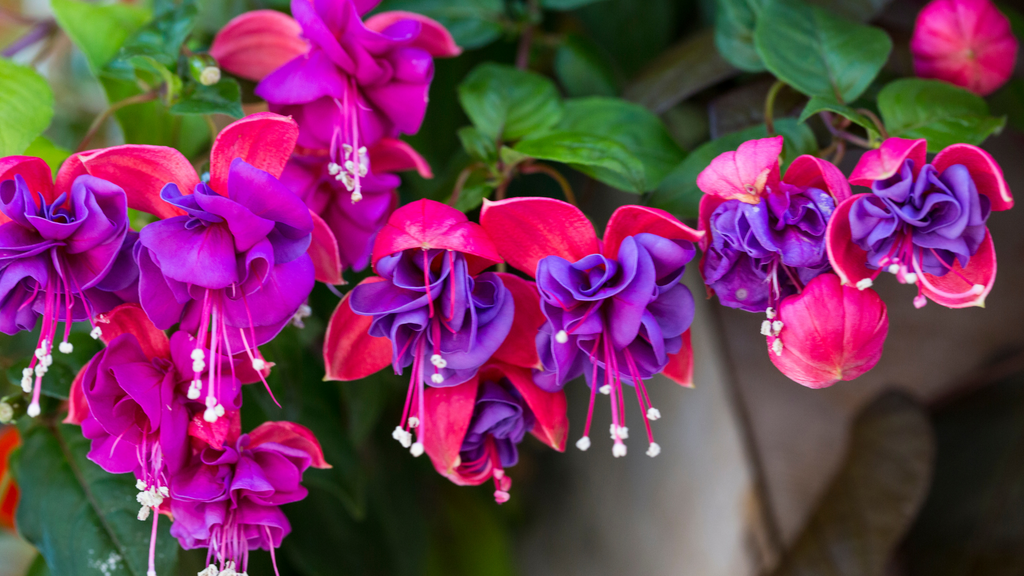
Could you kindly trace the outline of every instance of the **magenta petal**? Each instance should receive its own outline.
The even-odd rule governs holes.
[[[82,425],[83,421],[89,416],[89,412],[88,403],[85,397],[82,387],[84,378],[93,359],[90,359],[77,374],[72,383],[69,391],[68,408],[68,413],[62,423],[67,424]]]
[[[342,266],[338,244],[335,236],[324,220],[314,213],[310,212],[314,225],[310,247],[307,251],[314,265],[316,280],[327,284],[338,285],[346,283],[342,277]]]
[[[96,321],[102,330],[101,339],[106,345],[122,334],[132,334],[136,339],[146,357],[150,359],[161,358],[170,358],[170,343],[165,333],[157,328],[145,313],[139,304],[128,304],[121,305],[106,313],[99,316]]]
[[[149,250],[143,248],[137,252],[140,271],[139,284],[139,290],[140,302],[146,314],[159,329],[168,329],[178,322],[188,301],[187,296],[184,301],[179,299],[158,266],[152,260]]]
[[[251,449],[265,443],[271,442],[306,452],[309,456],[313,467],[323,469],[332,467],[324,459],[322,448],[315,436],[307,427],[291,422],[283,421],[279,422],[265,422],[249,433]]]
[[[887,138],[878,149],[865,151],[849,178],[849,183],[853,185],[870,187],[874,181],[888,179],[897,173],[902,167],[906,160],[913,160],[913,173],[915,177],[926,162],[927,141],[923,139],[911,140],[899,138]]]
[[[397,172],[415,169],[422,178],[432,178],[433,174],[427,161],[407,143],[398,139],[385,137],[370,146],[368,152],[371,167],[375,173],[382,173]]]
[[[340,99],[344,98],[347,79],[323,50],[315,50],[287,62],[265,77],[255,89],[256,95],[279,106],[293,104],[306,104],[323,97]]]
[[[872,278],[876,272],[868,267],[868,256],[866,251],[862,249],[853,241],[850,223],[850,211],[856,202],[868,194],[859,194],[849,198],[838,206],[831,216],[826,233],[826,245],[830,263],[843,284],[854,286],[861,280]]]
[[[850,186],[845,176],[835,165],[826,160],[809,155],[803,155],[796,158],[788,168],[783,178],[784,182],[802,188],[816,188],[828,192],[835,200],[837,205],[847,199],[851,194]]]
[[[269,173],[276,178],[280,175],[295,146],[298,135],[298,125],[290,118],[268,112],[248,116],[231,124],[219,133],[211,148],[210,157],[210,187],[218,193],[225,194],[228,190],[228,178],[230,167],[234,160],[240,158],[255,168]]]
[[[700,242],[703,237],[704,233],[692,229],[679,221],[669,213],[659,209],[634,205],[628,205],[620,208],[615,211],[609,221],[604,234],[604,248],[603,253],[610,258],[615,258],[618,254],[620,244],[624,238],[642,233],[654,234],[669,240],[684,240],[696,243]]]
[[[418,432],[421,436],[425,450],[437,471],[457,484],[464,485],[470,483],[460,477],[456,470],[460,464],[459,452],[469,427],[476,402],[477,391],[479,387],[479,377],[474,377],[466,382],[455,386],[443,387],[427,387],[424,401],[427,426]]]
[[[1013,207],[1014,201],[1008,185],[1003,176],[1001,168],[987,152],[978,147],[966,144],[955,144],[946,148],[937,154],[932,163],[938,172],[942,173],[950,166],[957,164],[965,166],[970,174],[979,192],[988,197],[991,203],[991,209],[995,211],[1007,210]]]
[[[417,49],[402,48],[397,56],[399,65],[395,70],[395,81],[376,86],[372,85],[363,87],[363,93],[394,125],[396,130],[402,133],[411,134],[418,132],[423,120],[428,102],[429,86],[433,76],[433,61],[427,53]]]
[[[723,153],[714,159],[697,177],[697,185],[704,193],[714,195],[726,199],[736,199],[756,205],[767,187],[775,188],[779,181],[779,159],[783,146],[783,136],[776,136],[744,142],[737,150]]]
[[[298,308],[307,298],[315,283],[313,266],[308,256],[304,255],[290,262],[275,265],[260,288],[255,292],[236,299],[227,298],[224,302],[225,322],[236,328],[250,328],[250,313],[256,329],[262,328],[266,330],[257,330],[257,345],[265,343],[274,337],[294,315]],[[242,342],[229,329],[229,336],[233,350],[243,350]]]
[[[243,13],[229,21],[216,35],[209,51],[221,68],[237,76],[251,80],[258,81],[291,60],[305,53],[309,47],[301,35],[301,27],[293,18],[275,10],[255,10]]]
[[[436,21],[425,16],[411,12],[403,11],[390,11],[379,13],[367,19],[364,23],[366,28],[377,32],[381,32],[398,22],[405,20],[414,20],[421,24],[420,32],[414,40],[408,45],[426,50],[433,57],[456,57],[463,51],[455,42],[449,31]]]
[[[234,240],[230,232],[221,225],[201,226],[191,229],[184,227],[188,217],[181,216],[151,223],[140,232],[140,242],[150,253],[164,275],[172,279],[212,289],[223,289],[238,281],[235,259]]]
[[[13,179],[15,175],[21,175],[26,182],[29,190],[34,193],[41,193],[48,203],[54,201],[56,197],[52,175],[49,167],[42,159],[26,156],[10,156],[0,158],[0,182]],[[0,225],[10,220],[4,214],[0,213]]]

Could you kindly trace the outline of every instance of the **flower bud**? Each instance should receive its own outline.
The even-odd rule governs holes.
[[[217,84],[220,80],[221,76],[221,72],[215,59],[207,54],[195,54],[189,60],[189,64],[191,75],[196,81],[205,86],[211,86]]]
[[[873,368],[881,356],[888,329],[887,309],[878,294],[870,288],[862,290],[852,286],[844,286],[834,273],[825,273],[812,280],[801,293],[784,299],[779,307],[778,316],[784,325],[777,335],[767,337],[770,358],[777,368],[794,381],[811,388],[822,388],[830,386],[841,380],[853,380]]]

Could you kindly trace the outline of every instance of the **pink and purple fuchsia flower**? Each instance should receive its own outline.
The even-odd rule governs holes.
[[[10,157],[0,160],[0,211],[4,216],[0,231],[0,331],[10,334],[33,328],[41,315],[42,325],[34,356],[23,373],[22,387],[33,395],[28,410],[30,416],[38,415],[42,379],[51,364],[54,348],[65,354],[74,350],[68,339],[73,321],[89,320],[94,325],[93,336],[97,338],[100,330],[95,324],[95,317],[120,303],[121,299],[102,288],[107,276],[113,273],[109,285],[123,288],[137,275],[131,262],[115,265],[128,238],[127,200],[124,190],[113,183],[88,175],[82,175],[55,188],[48,166],[41,159],[29,157]],[[57,346],[59,321],[65,325],[62,341]]]
[[[831,263],[844,283],[866,289],[884,271],[893,273],[901,283],[918,285],[914,305],[920,309],[929,299],[951,308],[982,306],[994,283],[996,272],[996,257],[986,222],[991,211],[1007,210],[1013,206],[1013,199],[999,167],[987,153],[975,146],[960,144],[948,147],[926,163],[926,141],[889,138],[879,149],[865,153],[851,175],[850,183],[871,187],[871,193],[852,196],[837,208],[828,232],[828,246]]]
[[[617,458],[626,455],[625,384],[634,387],[642,411],[649,444],[648,456],[657,456],[661,447],[654,441],[649,422],[660,418],[660,412],[652,406],[643,381],[660,372],[687,386],[693,377],[689,332],[695,307],[690,290],[680,283],[686,265],[696,253],[693,243],[703,236],[660,210],[635,206],[622,207],[610,218],[602,244],[584,214],[570,204],[546,198],[516,198],[497,202],[485,202],[480,222],[496,242],[500,254],[514,267],[536,278],[545,322],[535,336],[541,366],[533,371],[535,384],[544,391],[560,391],[569,380],[584,375],[592,391],[586,426],[577,447],[584,451],[590,447],[589,433],[597,391],[611,396],[613,453]]]

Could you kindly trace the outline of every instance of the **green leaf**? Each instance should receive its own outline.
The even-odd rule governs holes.
[[[491,164],[497,161],[497,152],[494,141],[486,137],[474,126],[468,126],[459,129],[457,133],[464,149],[471,158],[489,164]]]
[[[808,96],[830,97],[841,103],[851,102],[864,92],[886,62],[893,44],[885,31],[840,18],[820,8],[807,6],[798,0],[768,0],[757,22],[755,33],[756,47],[768,70],[781,80]]]
[[[557,78],[570,96],[590,96],[594,95],[613,96],[618,92],[615,74],[608,59],[594,42],[582,36],[570,34],[556,52],[554,65]]]
[[[928,151],[935,152],[955,143],[980,144],[991,134],[1001,132],[1007,119],[990,116],[988,106],[984,99],[966,90],[938,80],[910,79],[900,79],[887,84],[878,95],[878,107],[888,132],[893,136],[912,139],[923,138],[928,139]]]
[[[716,157],[722,153],[736,149],[745,141],[767,137],[765,125],[758,125],[747,129],[727,134],[719,138],[706,143],[696,149],[671,171],[646,201],[647,205],[665,210],[680,218],[695,219],[698,215],[698,206],[703,194],[696,185],[697,176]],[[801,154],[809,154],[816,151],[817,147],[813,132],[806,126],[791,118],[784,118],[775,121],[774,127],[777,133],[784,135],[784,167]]]
[[[723,58],[736,67],[749,72],[758,72],[766,69],[754,45],[754,33],[757,20],[762,8],[763,0],[716,0],[717,7],[715,23],[715,45]]]
[[[821,499],[821,504],[812,514],[802,533],[773,574],[779,576],[822,574],[849,576],[871,576],[884,574],[892,552],[913,520],[927,493],[935,450],[931,427],[926,412],[910,398],[895,392],[888,392],[873,401],[858,417],[854,424],[846,460]]]
[[[992,114],[1006,116],[1009,124],[1018,131],[1024,132],[1024,79],[1018,78],[1011,78],[1004,86],[988,98]]]
[[[560,97],[554,84],[548,79],[538,74],[517,69],[513,67],[491,63],[485,63],[475,68],[458,87],[459,99],[466,114],[483,135],[495,141],[513,141],[545,130],[555,125],[562,117],[562,106]]]
[[[577,11],[572,15],[573,20],[580,20],[589,37],[611,56],[616,68],[627,78],[634,76],[667,48],[678,36],[685,6],[692,3],[675,0],[610,0],[592,4]]]
[[[108,473],[86,458],[90,441],[84,438],[78,426],[32,421],[30,428],[21,430],[23,445],[13,458],[15,479],[22,491],[16,519],[20,533],[39,549],[51,571],[62,576],[146,576],[152,520],[140,523],[136,518],[139,507],[136,498],[135,478],[131,474],[115,475]],[[156,556],[157,574],[174,574],[178,543],[168,533],[169,522],[161,517]]]
[[[737,74],[737,70],[715,48],[715,40],[712,31],[704,31],[691,35],[665,52],[646,68],[625,90],[624,98],[638,103],[658,114],[665,113],[682,101]]]
[[[26,149],[49,125],[53,115],[54,99],[53,94],[46,80],[31,68],[15,64],[5,59],[0,59],[0,86],[4,86],[0,93],[0,156],[5,156],[22,154]]]
[[[198,114],[224,114],[240,119],[244,114],[241,104],[241,92],[238,82],[232,78],[222,78],[218,83],[212,86],[206,86],[196,83],[190,83],[191,88],[184,93],[181,100],[170,108],[170,113],[179,115]]]
[[[440,490],[444,506],[439,508],[440,514],[433,517],[424,576],[513,576],[517,573],[514,569],[513,541],[508,529],[492,513],[491,502],[480,501],[472,491],[449,485]]]
[[[31,566],[26,576],[50,576],[51,573],[46,563],[45,558],[41,555],[37,555]]]
[[[609,138],[580,133],[556,131],[546,135],[521,141],[513,149],[518,152],[534,158],[564,163],[602,182],[619,189],[637,193],[643,192],[645,186],[644,169],[642,162],[620,143]]]
[[[614,98],[592,97],[582,99],[566,100],[564,108],[564,115],[557,128],[561,131],[583,133],[615,140],[643,163],[644,173],[644,182],[641,187],[643,191],[654,189],[668,173],[686,156],[673,139],[659,118],[641,106]]]
[[[865,129],[870,139],[875,140],[879,139],[880,135],[877,128],[870,118],[858,112],[851,107],[837,102],[833,98],[816,96],[810,99],[804,109],[799,118],[799,122],[805,122],[811,117],[823,111],[829,111],[840,115],[846,118]]]
[[[99,5],[76,0],[50,0],[54,15],[60,26],[85,55],[92,71],[98,77],[102,69],[117,53],[126,40],[149,19],[149,11],[135,5],[119,3],[115,4]]]
[[[494,192],[495,187],[487,178],[485,173],[481,171],[477,171],[472,173],[460,192],[459,196],[454,204],[454,208],[463,212],[468,212],[474,210],[480,206],[485,198],[487,198]]]
[[[177,6],[173,4],[161,6],[156,12],[152,20],[133,34],[122,46],[118,55],[118,60],[127,60],[135,56],[148,56],[167,66],[176,65],[181,47],[194,28],[198,11],[194,0],[186,0]]]
[[[824,9],[832,11],[842,17],[861,22],[868,22],[874,20],[892,0],[808,0],[809,3]]]
[[[540,5],[546,9],[565,11],[573,10],[587,5],[607,0],[541,0]]]
[[[503,0],[384,0],[376,11],[407,10],[433,18],[446,27],[453,36],[457,44],[466,49],[478,48],[489,44],[500,37],[504,30],[503,23],[506,19]]]
[[[50,166],[51,170],[55,176],[61,164],[71,155],[71,151],[65,149],[54,144],[44,136],[37,136],[25,151],[24,155],[37,157],[42,159]]]

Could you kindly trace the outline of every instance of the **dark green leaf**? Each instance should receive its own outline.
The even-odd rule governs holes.
[[[540,137],[521,141],[513,148],[518,152],[534,158],[564,163],[592,177],[618,189],[638,193],[643,191],[645,186],[644,167],[641,161],[619,142],[608,138],[582,133],[556,131]]]
[[[756,72],[764,70],[764,64],[754,45],[754,33],[757,20],[764,0],[717,0],[714,41],[718,51],[724,59],[741,70]]]
[[[471,158],[489,164],[494,163],[497,159],[497,151],[493,140],[484,136],[475,126],[468,126],[458,129],[458,135],[464,149]]]
[[[642,162],[645,176],[642,187],[644,191],[653,189],[686,156],[672,138],[659,118],[641,106],[613,98],[593,97],[581,99],[566,100],[563,117],[557,128],[562,131],[581,133],[608,138],[616,141]]]
[[[173,105],[169,111],[173,114],[224,114],[240,119],[244,114],[241,105],[241,92],[238,83],[232,78],[222,78],[218,83],[212,86],[206,86],[196,83],[190,84],[191,90],[185,93],[180,101]]]
[[[459,99],[467,115],[483,135],[496,141],[513,141],[545,130],[555,125],[562,116],[561,100],[554,84],[548,79],[538,74],[517,69],[513,67],[491,63],[485,63],[475,68],[459,86]]]
[[[386,0],[378,7],[378,11],[399,10],[407,10],[428,16],[443,24],[452,34],[457,44],[466,49],[478,48],[488,44],[499,38],[503,31],[503,22],[506,18],[503,0]]]
[[[873,401],[858,417],[854,424],[846,460],[824,495],[805,528],[774,574],[780,576],[823,574],[842,576],[883,576],[893,550],[913,520],[927,493],[935,450],[931,427],[925,411],[912,400],[900,393],[888,392]]]
[[[541,6],[547,9],[564,11],[573,10],[587,5],[607,0],[541,0]]]
[[[892,0],[807,0],[812,4],[821,8],[832,11],[845,18],[861,22],[867,22],[875,19]]]
[[[829,111],[840,115],[852,121],[866,130],[871,140],[876,140],[881,137],[877,128],[870,118],[858,112],[851,107],[846,105],[840,104],[832,98],[816,96],[810,99],[800,116],[799,121],[804,122],[811,117],[823,111]]]
[[[46,425],[34,420],[27,430],[22,430],[23,445],[14,458],[15,479],[22,491],[17,513],[17,525],[22,535],[39,549],[53,573],[68,576],[122,575],[146,576],[151,521],[139,522],[136,517],[139,507],[136,498],[135,480],[132,474],[116,475],[108,474],[85,457],[90,445],[77,426],[60,424]],[[167,532],[168,520],[161,518],[157,544],[156,565],[158,574],[173,574],[178,544]]]
[[[1000,132],[1007,119],[990,116],[988,106],[984,99],[966,90],[938,80],[910,79],[900,79],[887,84],[878,95],[878,104],[880,113],[890,135],[905,138],[927,138],[929,152],[937,152],[954,143],[980,144],[991,134]]]
[[[574,19],[578,18],[583,24],[588,36],[610,55],[618,70],[627,78],[634,76],[652,60],[664,51],[678,36],[678,30],[682,17],[681,10],[686,3],[675,0],[644,0],[640,3],[635,0],[609,0],[584,7],[573,14]]]
[[[150,22],[141,28],[130,38],[123,45],[118,56],[118,60],[126,60],[136,56],[149,56],[165,65],[176,65],[181,46],[191,33],[195,25],[198,10],[193,0],[186,0],[177,6],[171,4],[158,9]]]
[[[625,97],[642,105],[656,113],[663,113],[685,99],[738,73],[736,69],[725,60],[715,48],[713,34],[708,30],[690,36],[662,54],[635,79],[625,91]]]
[[[724,135],[697,148],[670,173],[647,200],[647,205],[663,209],[681,218],[694,219],[698,216],[698,205],[704,194],[696,186],[697,175],[716,157],[722,153],[738,148],[740,144],[748,140],[767,137],[765,125],[758,125],[748,129]],[[787,165],[799,155],[813,153],[817,148],[814,135],[806,125],[797,123],[793,118],[776,119],[775,126],[776,132],[784,136],[783,156]]]
[[[441,491],[446,505],[433,520],[427,557],[425,576],[513,576],[517,573],[514,569],[512,540],[507,528],[502,525],[490,510],[491,502],[482,502],[467,490],[452,486],[446,486]]]
[[[594,95],[613,96],[618,92],[615,74],[609,61],[596,44],[583,36],[569,35],[556,53],[554,65],[557,78],[570,96],[590,96]]]
[[[809,96],[830,97],[840,102],[851,102],[864,92],[886,62],[893,45],[887,34],[879,29],[840,18],[820,8],[807,6],[798,0],[768,0],[757,22],[755,40],[758,52],[770,72],[791,86]]]
[[[475,172],[466,183],[463,187],[454,206],[458,211],[467,212],[474,210],[480,206],[485,198],[487,198],[494,192],[495,188],[481,172]]]
[[[149,11],[135,5],[122,3],[101,5],[75,0],[52,0],[51,5],[57,22],[77,46],[85,55],[94,74],[98,76],[103,67],[116,55],[124,42],[150,18]]]
[[[3,88],[0,92],[0,156],[19,155],[48,127],[53,115],[54,99],[53,94],[46,80],[31,68],[15,64],[6,59],[0,59],[0,84]]]
[[[1009,124],[1018,131],[1024,132],[1024,79],[1018,78],[1012,78],[1000,89],[988,98],[993,114],[1006,116]]]
[[[29,568],[28,573],[24,576],[50,576],[51,574],[49,568],[46,563],[45,559],[42,555],[38,555]]]
[[[70,151],[53,144],[50,140],[43,136],[39,136],[31,143],[24,153],[25,155],[37,157],[43,159],[50,167],[55,176],[61,164],[71,155]]]

